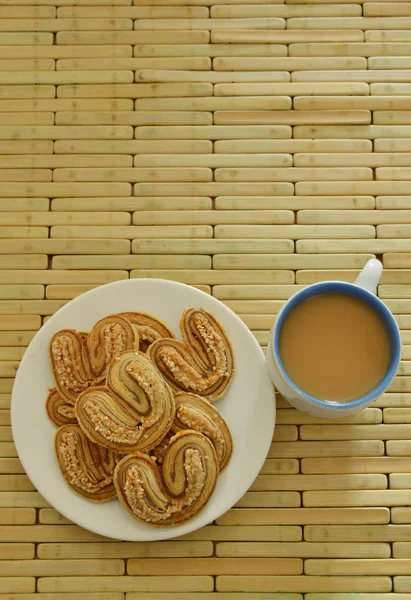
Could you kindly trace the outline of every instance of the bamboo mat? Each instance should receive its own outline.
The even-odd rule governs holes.
[[[6,600],[319,600],[407,600],[411,599],[411,111],[411,1],[343,0],[152,0],[65,0],[0,0],[0,596]],[[33,488],[18,460],[11,436],[9,406],[14,374],[27,345],[43,322],[70,299],[101,283],[136,277],[161,277],[193,284],[220,299],[237,312],[265,347],[270,327],[283,301],[302,285],[331,278],[350,281],[372,255],[382,259],[386,270],[378,293],[397,317],[405,344],[400,375],[375,406],[340,422],[325,422],[300,413],[279,398],[275,438],[261,474],[239,504],[213,524],[180,540],[152,543],[123,543],[101,538],[65,521]]]

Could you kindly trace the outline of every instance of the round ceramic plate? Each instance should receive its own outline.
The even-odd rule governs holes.
[[[218,300],[192,287],[171,281],[151,279],[134,279],[121,281],[101,286],[82,295],[65,305],[38,332],[25,353],[17,374],[12,396],[12,430],[19,457],[29,477],[39,492],[53,507],[70,520],[91,531],[107,537],[133,541],[145,541],[165,539],[183,535],[210,523],[232,507],[248,489],[260,470],[268,452],[273,435],[275,420],[275,401],[274,390],[267,371],[265,357],[253,335],[239,318]],[[134,520],[116,500],[101,504],[91,503],[75,493],[66,483],[59,469],[54,450],[54,438],[57,428],[49,421],[45,408],[45,398],[53,382],[48,355],[48,345],[53,334],[64,327],[87,331],[101,318],[109,314],[127,311],[144,311],[152,314],[168,324],[179,340],[179,321],[184,310],[189,307],[204,308],[212,312],[224,326],[232,342],[236,365],[236,374],[227,394],[215,404],[230,427],[234,443],[233,456],[228,466],[219,478],[215,492],[206,506],[195,518],[178,527],[154,528]]]

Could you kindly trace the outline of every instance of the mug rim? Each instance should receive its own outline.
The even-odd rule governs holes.
[[[292,389],[307,401],[323,407],[339,410],[349,409],[369,404],[383,393],[397,373],[401,358],[401,339],[398,325],[393,315],[386,305],[375,294],[356,284],[352,283],[330,280],[330,281],[315,283],[305,287],[297,292],[287,301],[278,314],[274,328],[274,334],[270,340],[275,360],[282,375]],[[383,314],[383,320],[388,330],[392,347],[392,355],[389,366],[383,378],[373,389],[364,396],[344,403],[319,399],[309,394],[296,385],[294,381],[290,378],[282,362],[279,347],[279,339],[281,330],[287,315],[297,304],[313,295],[312,290],[331,294],[334,290],[329,290],[329,286],[351,296],[364,298],[367,304],[375,311],[378,306],[379,312]]]

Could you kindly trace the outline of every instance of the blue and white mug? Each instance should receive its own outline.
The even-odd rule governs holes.
[[[383,269],[381,262],[375,259],[370,259],[354,283],[331,281],[313,284],[299,291],[290,298],[281,309],[272,328],[267,353],[267,365],[272,380],[277,390],[294,406],[300,410],[316,416],[327,418],[337,418],[356,413],[368,406],[384,393],[394,378],[398,370],[401,358],[401,341],[399,329],[396,320],[388,308],[375,294]],[[279,348],[279,340],[282,327],[287,316],[299,303],[313,296],[327,293],[338,293],[348,295],[364,302],[375,311],[384,324],[389,334],[391,349],[390,362],[387,370],[378,385],[365,396],[348,402],[340,403],[318,399],[306,393],[293,382],[288,375],[282,363]]]

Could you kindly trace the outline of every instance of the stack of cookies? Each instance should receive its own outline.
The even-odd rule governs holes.
[[[101,502],[117,498],[135,519],[156,526],[180,525],[195,516],[206,504],[214,491],[218,476],[227,465],[232,453],[232,440],[229,428],[217,410],[211,403],[224,395],[234,377],[234,360],[230,341],[223,327],[211,313],[203,309],[190,308],[183,313],[180,323],[182,342],[175,339],[170,329],[158,319],[144,313],[132,312],[110,315],[97,322],[90,332],[80,332],[70,329],[58,331],[50,341],[50,357],[55,385],[48,395],[46,407],[50,420],[59,427],[55,440],[55,451],[63,476],[74,491],[91,501]]]

